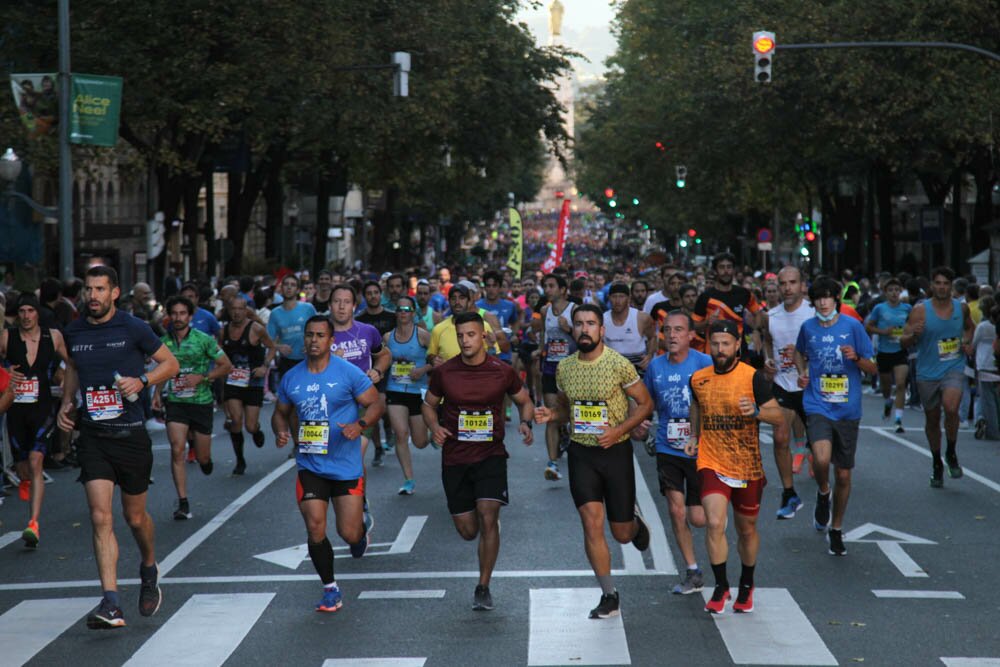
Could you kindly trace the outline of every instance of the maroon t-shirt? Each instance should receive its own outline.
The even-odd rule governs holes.
[[[492,456],[508,456],[503,442],[505,433],[504,396],[517,394],[523,386],[519,376],[511,366],[489,354],[481,365],[466,365],[459,354],[432,371],[429,383],[429,391],[444,400],[439,409],[439,421],[453,436],[444,442],[442,465],[459,465],[476,463]]]

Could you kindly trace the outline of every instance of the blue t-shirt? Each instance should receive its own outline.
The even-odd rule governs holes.
[[[501,328],[506,329],[505,334],[510,335],[510,329],[514,320],[516,308],[513,302],[509,300],[501,298],[496,304],[492,304],[483,298],[476,302],[476,306],[480,309],[484,310],[496,316],[500,324]],[[500,352],[499,358],[506,361],[512,360],[512,352]]]
[[[878,353],[895,353],[902,350],[900,339],[905,324],[912,309],[911,305],[902,302],[893,307],[887,302],[881,302],[874,307],[867,320],[876,328],[883,329],[887,328],[896,330],[893,335],[887,336],[880,334],[878,340]]]
[[[144,425],[145,415],[142,400],[128,401],[115,386],[115,370],[123,377],[140,377],[145,371],[146,358],[153,355],[163,344],[146,322],[118,309],[110,320],[101,324],[91,324],[85,316],[72,321],[64,332],[68,352],[76,367],[79,379],[79,388],[84,400],[83,421],[108,428],[136,428]]]
[[[363,476],[363,471],[360,439],[346,440],[338,423],[346,425],[359,419],[357,398],[373,385],[368,377],[354,365],[332,354],[326,369],[320,373],[310,373],[306,362],[299,363],[284,375],[278,387],[278,399],[280,403],[293,405],[300,420],[299,446],[296,452],[296,460],[299,467],[331,480],[354,480]],[[306,445],[301,436],[305,428],[315,435],[324,426],[328,428],[325,453],[303,453],[308,448],[322,448],[322,443]]]
[[[286,310],[283,306],[273,309],[268,322],[267,329],[269,336],[279,344],[290,345],[292,354],[282,356],[289,359],[300,360],[304,358],[304,336],[305,324],[308,319],[317,313],[311,304],[304,302],[297,302],[292,310]]]
[[[222,328],[216,317],[208,310],[197,306],[191,322],[191,327],[209,335],[213,337],[217,337],[217,335]]]
[[[713,365],[712,358],[708,355],[691,349],[683,362],[676,364],[670,363],[669,354],[660,355],[652,360],[646,369],[643,380],[655,403],[658,420],[658,426],[655,440],[657,453],[673,455],[693,459],[685,454],[683,449],[690,434],[689,413],[691,398],[689,382],[692,374],[698,370]]]
[[[803,406],[807,415],[820,414],[832,420],[859,420],[862,415],[862,374],[856,363],[845,358],[840,350],[843,345],[853,346],[859,358],[871,358],[873,354],[871,341],[862,324],[853,318],[840,315],[831,327],[823,327],[816,317],[804,322],[800,330],[795,349],[808,358],[809,384],[803,391]]]

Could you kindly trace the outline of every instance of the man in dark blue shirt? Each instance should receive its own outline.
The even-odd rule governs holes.
[[[146,498],[153,458],[150,438],[144,426],[144,411],[139,396],[150,384],[159,384],[175,376],[179,369],[178,362],[146,323],[116,308],[114,304],[120,295],[117,272],[108,267],[96,266],[86,271],[84,292],[87,316],[72,322],[64,334],[70,357],[64,380],[64,394],[58,417],[59,428],[67,432],[79,427],[81,434],[77,442],[78,459],[93,525],[95,555],[104,594],[101,603],[86,619],[89,629],[124,628],[125,622],[119,603],[117,587],[117,543],[113,528],[112,504],[115,484],[121,487],[123,513],[141,552],[139,609],[143,616],[153,616],[162,602],[154,551],[154,524],[146,509]],[[158,364],[147,376],[144,371],[147,356]],[[78,389],[85,399],[78,412],[75,401]]]

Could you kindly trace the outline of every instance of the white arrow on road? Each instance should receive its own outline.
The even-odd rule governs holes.
[[[369,549],[376,547],[389,547],[388,551],[367,552],[365,556],[393,555],[407,553],[411,551],[428,516],[409,516],[404,523],[394,541],[386,543],[373,543],[369,545]],[[293,570],[297,569],[303,561],[309,559],[307,544],[302,544],[256,555],[253,557]],[[337,554],[338,551],[347,551],[349,546],[339,546],[334,548],[336,558],[346,558],[349,554]]]
[[[906,577],[926,577],[930,576],[902,549],[902,544],[915,544],[932,545],[936,542],[871,523],[866,523],[846,533],[844,537],[845,542],[866,543],[873,543],[877,545],[895,567]],[[877,534],[887,535],[889,539],[868,538]]]

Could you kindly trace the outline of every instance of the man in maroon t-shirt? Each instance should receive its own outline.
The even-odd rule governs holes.
[[[461,353],[436,368],[432,373],[422,408],[422,414],[435,442],[443,447],[442,478],[449,510],[460,536],[470,541],[479,536],[479,582],[475,589],[473,609],[479,611],[493,609],[489,585],[499,550],[499,508],[508,503],[506,450],[504,444],[504,398],[509,395],[518,407],[521,421],[519,427],[525,446],[533,443],[531,426],[534,415],[534,407],[527,390],[511,366],[486,353],[484,320],[477,312],[468,312],[455,315],[454,322]]]

